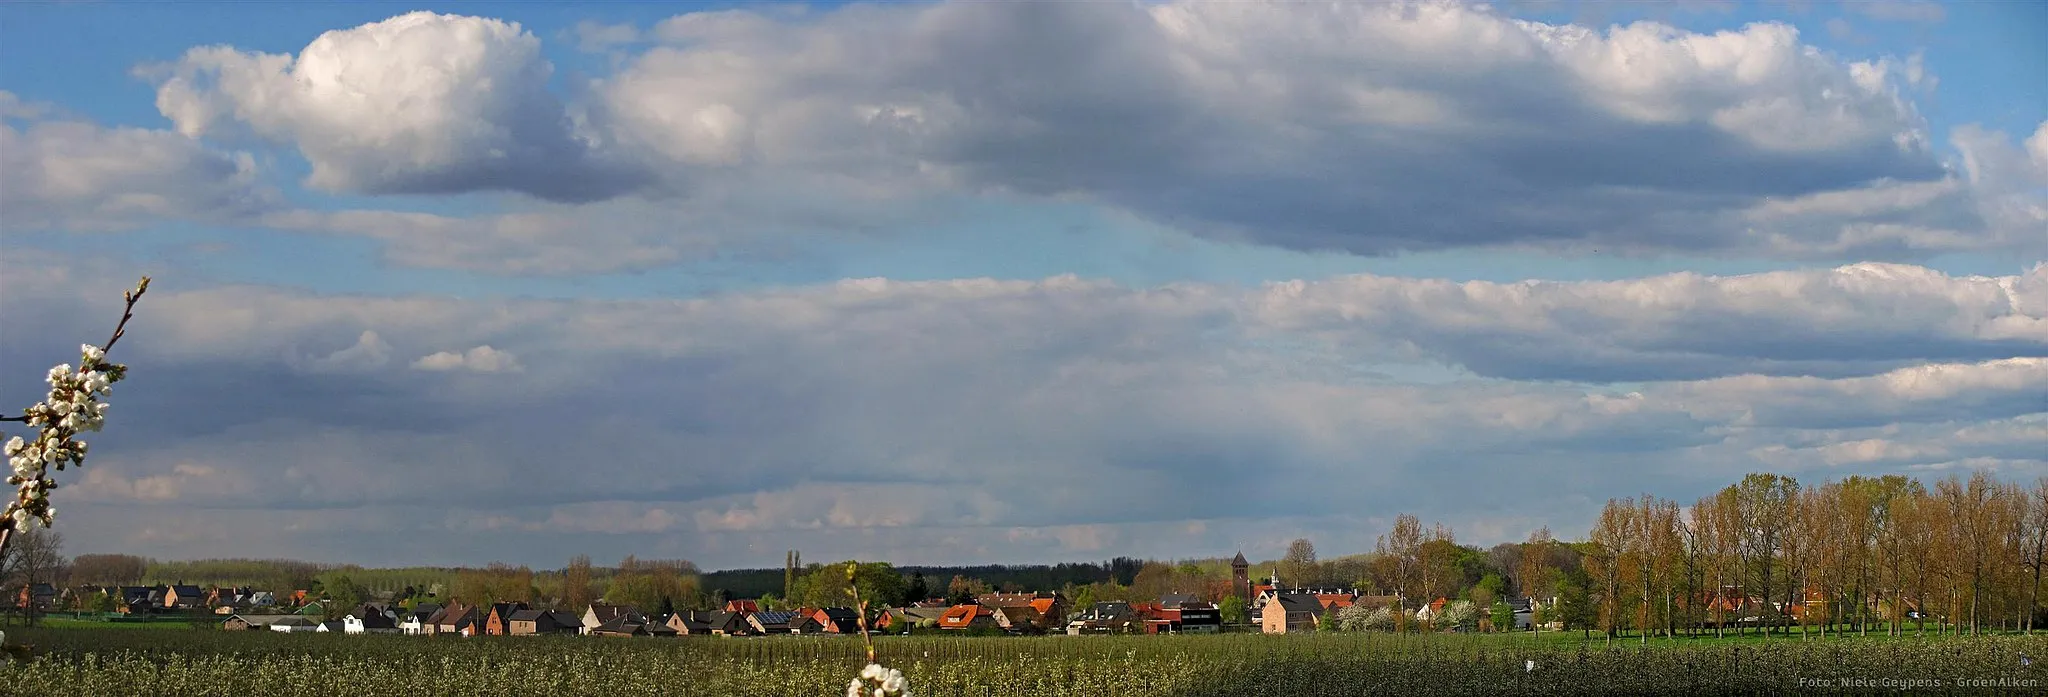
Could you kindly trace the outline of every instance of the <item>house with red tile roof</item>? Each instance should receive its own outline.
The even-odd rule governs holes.
[[[999,626],[994,617],[994,609],[975,603],[968,603],[950,607],[939,619],[939,625],[942,629],[955,630],[964,630],[984,627],[995,628]]]

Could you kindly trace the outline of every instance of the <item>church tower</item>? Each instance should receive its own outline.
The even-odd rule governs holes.
[[[1240,551],[1231,562],[1234,592],[1241,601],[1248,604],[1251,600],[1250,593],[1249,563]]]

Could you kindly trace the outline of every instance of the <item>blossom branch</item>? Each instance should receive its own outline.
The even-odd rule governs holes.
[[[877,652],[867,626],[867,615],[868,603],[860,598],[857,582],[858,562],[849,562],[846,570],[850,594],[855,602],[860,634],[866,648],[867,664],[856,679],[850,682],[846,693],[848,697],[911,697],[907,681],[899,670],[881,666],[877,661]]]
[[[0,421],[19,422],[38,428],[33,442],[14,436],[3,445],[12,471],[6,483],[17,488],[17,494],[0,515],[0,554],[5,552],[16,531],[35,524],[51,525],[55,511],[48,496],[58,486],[50,476],[51,467],[61,472],[66,466],[81,466],[88,449],[87,443],[76,439],[78,433],[101,430],[108,405],[101,399],[110,392],[112,384],[126,378],[127,366],[105,362],[106,353],[125,335],[125,326],[133,317],[133,308],[149,287],[150,278],[145,275],[134,289],[124,293],[125,310],[108,342],[104,346],[82,345],[80,365],[75,371],[67,364],[56,366],[46,376],[51,388],[46,399],[30,406],[19,417],[0,417]]]

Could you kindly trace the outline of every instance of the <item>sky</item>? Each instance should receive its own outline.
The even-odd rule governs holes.
[[[38,400],[43,372],[108,334],[136,277],[155,279],[113,358],[131,365],[83,470],[63,473],[55,498],[68,553],[134,553],[158,558],[279,557],[371,565],[564,564],[570,556],[688,558],[707,568],[774,567],[784,554],[934,564],[1279,555],[1298,536],[1329,556],[1367,551],[1401,512],[1443,523],[1468,545],[1520,540],[1539,527],[1580,539],[1608,499],[1646,494],[1690,502],[1757,470],[1813,482],[1894,472],[1931,480],[1981,468],[2014,482],[2048,476],[2048,4],[1995,2],[1513,3],[1100,2],[844,4],[19,2],[0,7],[0,414]]]

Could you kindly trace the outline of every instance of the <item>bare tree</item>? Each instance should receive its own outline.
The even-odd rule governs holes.
[[[2048,565],[2048,477],[2041,477],[2027,493],[2022,521],[2022,541],[2023,563],[2031,573],[2026,595],[2024,631],[2031,633],[2034,629],[2034,617],[2040,605],[2039,596],[2043,568]]]
[[[588,555],[576,555],[570,562],[564,573],[562,593],[563,604],[569,611],[580,611],[590,606],[594,599],[591,580],[591,561]]]
[[[1313,543],[1305,538],[1298,538],[1291,542],[1285,555],[1280,562],[1280,573],[1286,577],[1286,581],[1298,587],[1306,587],[1317,583],[1320,569],[1317,562],[1316,552]]]
[[[34,625],[43,609],[34,602],[32,588],[39,584],[57,584],[65,562],[61,552],[63,542],[61,533],[52,530],[31,528],[18,534],[13,544],[0,553],[0,577],[5,579],[3,586],[9,590],[28,589],[27,603],[8,602],[16,607],[24,624]]]
[[[71,565],[71,579],[76,582],[112,585],[132,585],[140,582],[147,572],[149,560],[143,557],[123,554],[85,554],[73,559]]]
[[[1760,611],[1764,620],[1773,620],[1774,611],[1771,600],[1778,580],[1774,575],[1783,538],[1790,523],[1792,506],[1799,490],[1796,480],[1788,476],[1766,473],[1753,473],[1746,476],[1737,487],[1741,509],[1741,524],[1746,557],[1750,565],[1749,574],[1757,580],[1756,597],[1762,600]],[[1793,599],[1788,594],[1787,603]]]
[[[1600,607],[1607,644],[1612,645],[1619,621],[1623,566],[1635,556],[1635,537],[1631,533],[1635,511],[1633,499],[1610,499],[1604,507],[1591,535],[1588,561],[1593,575],[1601,584],[1602,594]]]
[[[1530,535],[1521,555],[1519,573],[1521,577],[1517,584],[1523,595],[1530,600],[1532,613],[1532,631],[1540,636],[1542,622],[1537,622],[1534,613],[1549,584],[1548,576],[1552,570],[1550,563],[1550,549],[1555,542],[1549,529],[1546,525]]]
[[[1405,600],[1417,593],[1416,583],[1419,577],[1420,548],[1424,540],[1418,517],[1410,514],[1399,514],[1391,532],[1380,537],[1376,545],[1376,552],[1387,567],[1389,576],[1397,596],[1402,599],[1401,605],[1405,606]]]

